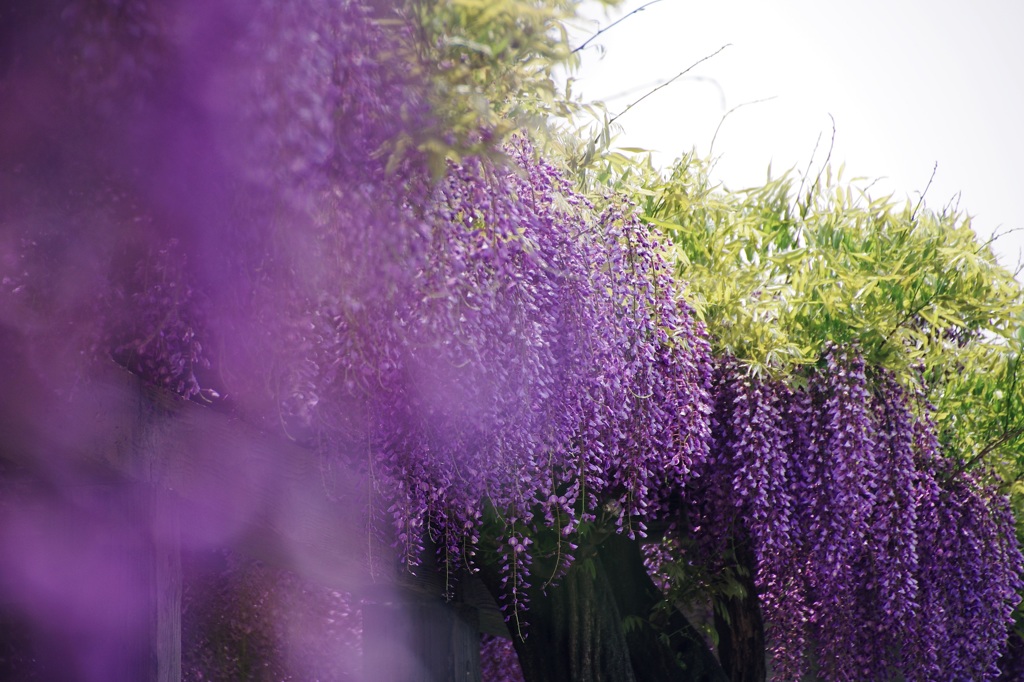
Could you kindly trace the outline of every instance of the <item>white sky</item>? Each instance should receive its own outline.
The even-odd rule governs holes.
[[[602,35],[586,49],[574,89],[586,99],[605,100],[614,114],[647,91],[727,44],[728,48],[632,109],[618,121],[625,130],[615,144],[653,149],[657,163],[666,164],[692,147],[705,156],[722,115],[737,105],[766,98],[772,100],[743,107],[728,115],[715,142],[715,178],[734,190],[763,182],[770,162],[775,176],[792,167],[803,172],[821,135],[815,163],[824,162],[832,135],[832,115],[836,129],[831,165],[847,164],[844,177],[882,178],[871,192],[916,200],[939,163],[925,201],[934,208],[942,208],[960,191],[959,207],[974,216],[974,229],[986,238],[993,232],[1024,228],[1020,165],[1024,163],[1024,5],[1020,0],[980,0],[973,3],[944,0],[869,0],[837,2],[829,0],[660,0]],[[582,25],[575,44],[648,0],[628,0],[607,18],[595,3],[589,9],[594,22]],[[1024,230],[998,239],[994,246],[1004,265],[1015,266],[1024,247]]]

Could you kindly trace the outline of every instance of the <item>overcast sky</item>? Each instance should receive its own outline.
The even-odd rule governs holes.
[[[615,114],[645,92],[728,44],[728,48],[632,109],[618,121],[625,129],[617,145],[651,148],[662,165],[692,148],[706,155],[723,114],[740,104],[763,100],[737,109],[725,119],[714,145],[716,179],[735,189],[763,182],[770,162],[776,174],[791,167],[803,172],[821,135],[815,161],[824,162],[836,123],[832,164],[846,163],[845,177],[881,178],[871,193],[916,199],[939,164],[925,201],[939,209],[959,195],[959,206],[975,217],[975,230],[987,238],[993,232],[1024,228],[1020,165],[1024,160],[1024,87],[1024,4],[1015,0],[982,0],[972,3],[943,0],[869,0],[838,2],[822,0],[660,0],[600,36],[585,51],[575,90],[586,98],[604,100]],[[595,4],[576,42],[648,1],[628,0],[608,18]],[[995,246],[1004,265],[1015,266],[1024,247],[1024,230],[1000,238]]]

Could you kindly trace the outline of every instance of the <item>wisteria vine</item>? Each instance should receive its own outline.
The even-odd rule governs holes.
[[[477,545],[481,517],[495,513],[501,521],[500,553],[508,600],[514,610],[524,603],[530,577],[533,536],[540,528],[558,526],[557,562],[563,571],[571,562],[574,530],[600,509],[624,532],[641,535],[650,520],[665,517],[674,490],[683,489],[693,464],[706,457],[707,346],[645,228],[623,208],[596,215],[549,163],[536,160],[523,140],[507,150],[512,168],[471,160],[452,167],[420,214],[423,261],[410,289],[391,299],[393,326],[360,342],[365,351],[338,353],[366,331],[341,322],[346,316],[332,311],[325,352],[316,354],[318,392],[326,397],[308,417],[330,436],[351,422],[337,407],[362,403],[371,429],[359,435],[374,454],[374,491],[386,499],[404,556],[415,562],[428,536],[450,566],[465,564]],[[375,381],[343,384],[338,379],[369,370],[376,372]]]
[[[429,83],[414,80],[409,63],[414,32],[401,13],[350,1],[159,3],[131,0],[122,6],[75,3],[59,18],[64,24],[56,54],[53,98],[66,97],[83,111],[63,135],[93,166],[101,166],[112,191],[78,198],[67,210],[99,216],[81,225],[81,239],[98,239],[96,313],[93,348],[182,396],[219,401],[265,428],[277,428],[364,476],[371,526],[386,526],[405,563],[417,563],[428,545],[437,549],[451,574],[472,566],[485,516],[493,526],[511,614],[521,611],[531,579],[536,532],[555,527],[555,574],[570,566],[578,525],[601,518],[634,538],[667,514],[708,447],[709,347],[651,233],[624,199],[612,198],[598,211],[520,137],[496,155],[450,162],[439,178],[416,148],[397,149],[396,142],[430,126]]]
[[[808,671],[826,680],[995,679],[1023,569],[1007,500],[940,457],[931,424],[913,412],[907,392],[885,371],[867,369],[855,351],[832,347],[818,367],[807,372],[795,389],[768,378],[753,376],[732,361],[719,362],[715,376],[714,442],[707,468],[699,470],[700,493],[693,495],[688,515],[696,545],[711,566],[727,567],[736,560],[729,543],[749,542],[754,550],[756,585],[772,651],[775,680],[798,680]]]
[[[532,581],[549,580],[569,567],[584,524],[602,523],[635,539],[678,518],[701,561],[712,570],[735,562],[737,543],[750,548],[777,679],[797,679],[810,668],[824,680],[993,678],[1020,585],[1021,559],[1006,501],[941,455],[926,414],[884,370],[867,367],[854,348],[830,347],[820,364],[787,383],[751,374],[725,357],[712,362],[704,332],[659,250],[659,243],[624,198],[605,197],[600,210],[574,191],[558,169],[517,137],[496,156],[453,159],[438,175],[415,145],[399,150],[396,141],[437,126],[429,109],[430,83],[415,80],[408,69],[415,30],[397,13],[352,0],[68,3],[48,29],[57,38],[51,51],[14,45],[25,67],[0,75],[12,104],[0,112],[0,321],[38,340],[36,352],[65,369],[85,347],[191,399],[224,400],[224,406],[313,447],[363,477],[370,525],[386,529],[407,565],[421,560],[429,546],[452,574],[497,561],[509,617],[519,617]],[[534,576],[535,558],[555,563],[555,575]],[[540,547],[539,537],[554,530],[554,547]]]

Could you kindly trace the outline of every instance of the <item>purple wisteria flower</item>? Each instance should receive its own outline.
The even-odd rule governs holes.
[[[748,373],[735,362],[721,361],[715,370],[713,444],[706,467],[698,469],[697,488],[688,498],[687,521],[700,560],[713,571],[727,569],[737,558],[732,549],[739,543],[750,543],[756,565],[751,566],[766,627],[775,679],[798,680],[808,671],[826,680],[994,679],[1020,585],[1022,562],[1007,501],[940,456],[930,421],[913,413],[905,391],[888,372],[867,369],[855,351],[831,347],[818,367],[806,372],[796,389]]]

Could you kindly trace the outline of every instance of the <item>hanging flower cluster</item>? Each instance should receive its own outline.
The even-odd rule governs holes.
[[[155,253],[145,254],[135,262],[130,273],[113,279],[113,284],[99,301],[97,314],[107,320],[100,342],[103,351],[124,367],[157,385],[187,398],[204,394],[197,373],[211,366],[201,337],[207,326],[202,318],[203,310],[201,295],[188,279],[186,264],[175,240],[171,240]]]
[[[136,371],[184,395],[197,395],[201,382],[189,370],[213,362],[221,389],[230,384],[232,398],[251,415],[267,414],[277,398],[258,400],[268,384],[283,384],[271,392],[302,400],[316,399],[281,368],[291,360],[276,335],[284,318],[307,333],[327,271],[344,277],[352,297],[366,299],[382,279],[395,283],[416,270],[415,254],[397,253],[410,242],[396,219],[412,189],[416,154],[408,154],[389,176],[387,145],[402,133],[425,125],[424,82],[412,82],[402,56],[409,27],[390,28],[381,21],[389,11],[349,0],[304,0],[295,3],[122,0],[100,3],[76,0],[11,16],[12,69],[4,72],[4,91],[13,93],[0,117],[5,129],[18,131],[0,141],[0,155],[11,162],[2,168],[3,286],[14,293],[3,302],[7,317],[39,338],[51,327],[57,340],[38,344],[39,355],[80,364],[78,350],[59,345],[73,330]],[[353,256],[331,264],[324,242],[342,254],[348,246]],[[275,373],[272,380],[253,372],[257,366]]]
[[[102,292],[100,346],[135,372],[184,396],[197,396],[209,375],[234,409],[264,427],[276,427],[365,475],[373,524],[387,523],[406,562],[418,562],[426,545],[436,547],[449,567],[471,563],[485,515],[494,517],[509,606],[524,604],[538,529],[554,528],[558,568],[570,565],[575,530],[599,515],[633,537],[667,513],[708,449],[708,346],[654,240],[629,205],[617,200],[598,212],[522,139],[505,149],[506,158],[465,158],[437,173],[415,149],[396,154],[395,141],[431,126],[427,83],[413,81],[406,42],[415,38],[397,15],[346,0],[126,2],[107,5],[74,2],[63,18],[59,45],[52,84],[75,80],[67,97],[84,112],[64,135],[94,176],[98,170],[128,210],[93,209],[106,218],[81,225],[81,238],[109,244],[97,271],[110,273],[110,291]],[[130,253],[146,254],[136,266],[115,253],[127,234]],[[97,195],[80,198],[70,212],[107,201]]]
[[[193,682],[214,679],[325,679],[347,682],[361,678],[363,629],[361,608],[356,597],[311,583],[290,572],[266,567],[228,552],[216,555],[209,566],[200,561],[185,561],[182,601],[182,680]]]
[[[931,425],[913,415],[905,391],[884,371],[869,381],[863,361],[853,352],[833,347],[798,390],[749,374],[732,362],[721,362],[715,373],[714,444],[690,514],[698,543],[712,564],[728,565],[730,543],[748,543],[755,557],[754,573],[778,679],[800,679],[811,664],[817,677],[830,680],[951,679],[995,679],[999,674],[997,663],[1020,585],[1021,559],[1006,501],[939,457]]]
[[[692,466],[707,456],[708,347],[647,231],[624,207],[597,216],[550,164],[538,160],[522,139],[508,149],[509,167],[471,159],[452,167],[427,198],[415,204],[391,229],[410,240],[398,253],[418,254],[400,287],[383,277],[372,297],[353,297],[346,282],[332,281],[325,290],[346,295],[321,296],[298,367],[310,367],[307,383],[317,399],[287,402],[300,407],[288,417],[307,424],[336,449],[370,476],[376,508],[388,508],[405,561],[416,562],[428,537],[449,565],[470,564],[483,517],[493,512],[500,519],[498,545],[510,606],[524,605],[536,531],[543,527],[558,530],[557,562],[565,569],[572,556],[572,535],[580,522],[593,519],[599,510],[629,534],[642,533],[651,519],[664,518],[672,496],[685,486]],[[334,251],[339,260],[354,254]]]
[[[797,680],[813,648],[819,677],[838,680],[993,677],[1022,564],[1005,501],[940,458],[931,427],[910,410],[905,392],[888,376],[871,377],[856,353],[833,348],[798,387],[752,377],[724,359],[712,372],[708,346],[652,236],[623,201],[597,212],[521,139],[506,148],[506,160],[465,158],[432,174],[422,153],[395,153],[394,140],[432,126],[427,83],[413,81],[407,60],[411,28],[355,0],[81,3],[60,15],[55,47],[40,57],[19,42],[2,86],[11,99],[0,120],[14,134],[1,138],[0,221],[11,232],[0,241],[4,322],[36,334],[101,303],[97,336],[121,363],[181,395],[196,396],[204,387],[197,371],[211,365],[236,410],[265,426],[274,425],[365,474],[371,521],[388,525],[407,563],[433,545],[448,566],[472,565],[485,519],[497,518],[495,543],[512,613],[524,603],[538,531],[556,530],[556,565],[567,567],[579,525],[602,518],[633,538],[682,508],[709,565],[726,565],[734,542],[749,546],[779,677]],[[125,239],[143,256],[138,265],[119,262]],[[23,259],[19,244],[43,244]]]
[[[511,640],[485,635],[481,638],[480,656],[481,672],[481,679],[490,682],[524,682],[523,673]]]

